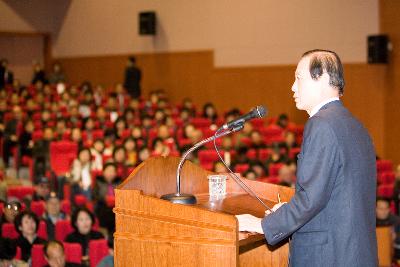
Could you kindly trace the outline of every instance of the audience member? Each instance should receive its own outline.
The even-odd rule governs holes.
[[[138,157],[136,149],[136,143],[134,138],[133,137],[129,137],[127,138],[126,138],[123,144],[124,147],[126,151],[126,162],[128,166],[135,166],[137,162],[137,157]]]
[[[395,204],[396,214],[399,215],[400,213],[400,164],[396,166],[395,171],[395,179],[393,196],[394,204]]]
[[[96,139],[93,144],[91,150],[90,148],[92,161],[91,162],[92,170],[99,171],[103,169],[103,154],[105,147],[104,142],[100,139]]]
[[[46,84],[47,82],[46,75],[42,65],[39,63],[35,63],[33,67],[33,75],[32,79],[31,84],[36,84],[39,82],[43,83],[41,84]]]
[[[66,81],[66,77],[62,70],[61,65],[59,62],[57,62],[53,64],[52,72],[49,75],[49,83],[52,84],[65,83]]]
[[[289,118],[288,118],[287,114],[283,114],[285,113],[281,114],[280,114],[277,120],[276,125],[278,125],[280,128],[285,129],[287,128],[289,122]]]
[[[8,60],[4,58],[0,60],[0,90],[2,90],[5,86],[6,85],[12,85],[14,81],[14,75],[12,71],[8,68]]]
[[[279,185],[291,187],[294,187],[295,181],[295,169],[289,164],[284,164],[280,169],[278,174],[279,184]]]
[[[20,136],[19,137],[19,146],[20,158],[25,157],[23,156],[32,157],[32,154],[34,143],[32,139],[32,134],[34,130],[34,126],[33,121],[29,119],[24,122],[24,129]]]
[[[91,154],[89,148],[83,148],[78,151],[78,157],[74,160],[72,164],[70,181],[72,185],[72,197],[78,194],[83,194],[89,201],[91,198],[91,186],[92,182],[91,173]]]
[[[64,251],[64,247],[62,243],[58,241],[53,240],[46,243],[43,248],[44,256],[46,260],[48,263],[48,267],[83,267],[83,265],[75,263],[67,262],[66,261],[65,253]]]
[[[22,132],[23,128],[23,114],[22,110],[20,106],[17,105],[13,107],[13,117],[10,121],[6,122],[4,131],[3,150],[3,160],[6,168],[7,167],[9,166],[9,160],[12,154],[12,149],[15,148],[18,143],[19,137]]]
[[[40,178],[34,188],[35,188],[32,198],[33,201],[45,201],[50,195],[50,186],[49,179],[46,177],[44,176]]]
[[[17,252],[17,247],[15,241],[7,238],[4,238],[0,237],[0,267],[29,267],[28,263],[22,261],[17,259],[15,259]]]
[[[14,223],[16,217],[21,211],[22,206],[20,202],[18,200],[9,198],[7,202],[5,203],[3,213],[1,216],[0,221],[0,237],[2,233],[2,225],[5,223]]]
[[[114,190],[117,185],[122,181],[117,175],[117,166],[111,162],[104,164],[103,175],[97,177],[93,192],[93,198],[96,204],[95,208],[95,212],[98,218],[102,218],[100,221],[100,226],[107,229],[109,234],[112,234],[115,230],[115,216],[113,212],[111,207],[107,204],[107,197],[114,197]]]
[[[101,239],[105,237],[99,232],[92,229],[95,219],[94,215],[87,209],[82,207],[76,209],[73,213],[71,217],[71,224],[75,231],[66,236],[65,242],[74,243],[79,243],[82,249],[83,261],[88,261],[89,245],[89,241],[92,240]]]
[[[390,212],[390,200],[385,198],[379,197],[378,197],[376,201],[376,226],[379,227],[385,226],[389,226],[393,228],[394,244],[394,259],[396,260],[400,260],[400,218]]]
[[[220,173],[227,173],[228,171],[228,170],[224,164],[220,161],[215,161],[213,164],[213,172]]]
[[[19,236],[16,240],[16,244],[21,250],[21,259],[26,262],[29,262],[31,257],[31,249],[34,244],[44,244],[45,240],[37,236],[37,232],[39,225],[39,220],[35,213],[28,211],[23,211],[17,215],[14,222],[15,228],[19,234]]]
[[[60,201],[55,192],[52,192],[47,199],[46,202],[45,208],[45,212],[43,216],[43,220],[45,221],[47,228],[48,241],[49,240],[54,240],[55,238],[55,227],[56,223],[60,220],[64,220],[68,218],[68,216],[61,211],[61,206]]]
[[[206,103],[203,107],[203,112],[202,116],[205,118],[209,119],[212,123],[216,123],[216,121],[218,118],[217,112],[215,107],[212,103],[208,102],[210,103]]]
[[[128,94],[133,98],[139,98],[141,95],[141,85],[140,87],[141,79],[141,75],[142,77],[141,70],[137,67],[136,62],[136,58],[132,56],[133,57],[129,57],[125,71],[124,86]]]

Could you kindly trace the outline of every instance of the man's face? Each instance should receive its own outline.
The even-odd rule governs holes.
[[[376,206],[376,215],[377,219],[379,219],[384,220],[388,218],[390,213],[390,207],[388,202],[387,201],[383,201],[379,200],[381,201],[377,201]]]
[[[52,197],[47,200],[46,205],[47,213],[50,215],[54,216],[58,216],[60,213],[60,201],[56,198]]]
[[[37,195],[42,196],[40,197],[45,197],[49,195],[50,193],[50,191],[49,184],[45,183],[41,183],[36,186],[36,191]]]
[[[305,57],[300,60],[297,66],[295,74],[295,80],[293,84],[291,89],[294,93],[293,96],[295,100],[296,106],[299,110],[306,110],[309,114],[313,108],[320,103],[321,84],[321,80],[313,80],[310,74],[309,69],[310,57]]]
[[[48,247],[47,252],[47,256],[46,258],[48,262],[50,267],[64,267],[65,265],[65,257],[63,249],[59,246],[58,245],[56,246],[52,246]]]
[[[20,210],[20,205],[15,203],[10,203],[12,204],[7,204],[4,209],[4,215],[7,221],[8,222],[13,223],[15,218],[19,212]]]

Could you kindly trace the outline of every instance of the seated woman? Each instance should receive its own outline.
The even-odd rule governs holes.
[[[14,222],[15,228],[20,235],[16,240],[16,244],[21,250],[21,259],[26,262],[29,262],[31,257],[31,249],[34,244],[43,244],[47,241],[37,236],[37,232],[39,224],[39,220],[37,216],[33,212],[29,211],[23,211],[17,215]]]
[[[111,162],[104,164],[103,175],[97,177],[93,192],[93,197],[95,201],[96,205],[95,212],[98,218],[100,218],[100,226],[106,228],[110,236],[115,230],[115,216],[112,210],[112,207],[107,204],[107,197],[114,197],[114,188],[122,181],[117,175],[117,168],[115,164]]]
[[[72,165],[71,172],[70,182],[72,183],[72,200],[76,194],[82,194],[89,200],[91,200],[91,185],[92,181],[91,176],[91,153],[88,148],[84,148],[79,150],[77,159],[74,160]]]
[[[75,231],[67,235],[64,241],[71,243],[80,243],[82,250],[82,259],[84,262],[88,260],[89,241],[92,240],[100,239],[104,238],[103,234],[97,231],[91,230],[95,220],[94,216],[87,208],[81,207],[76,209],[73,213],[71,217],[71,224]]]

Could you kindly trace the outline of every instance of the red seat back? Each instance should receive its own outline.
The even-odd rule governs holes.
[[[30,186],[12,186],[7,189],[7,197],[15,197],[21,200],[25,197],[28,196],[32,196],[34,192],[34,187]]]
[[[74,263],[81,264],[82,258],[82,252],[80,244],[76,243],[63,243],[65,252],[66,260],[68,262]]]
[[[269,175],[272,176],[278,176],[280,168],[283,166],[283,163],[272,163],[274,164],[270,164],[269,169]]]
[[[43,249],[44,245],[40,244],[34,244],[32,247],[31,253],[32,267],[42,267],[47,265],[47,262],[44,257],[44,253]]]
[[[32,201],[30,207],[31,211],[33,212],[40,218],[42,217],[45,211],[45,205],[44,201]]]
[[[2,236],[6,238],[14,239],[18,238],[19,235],[15,228],[13,223],[4,223],[2,226]]]
[[[97,265],[103,258],[109,254],[108,249],[107,240],[105,239],[100,239],[98,240],[91,240],[89,243],[89,252],[90,266],[93,267],[97,266]]]
[[[77,158],[78,144],[74,142],[68,141],[60,141],[56,142],[51,142],[50,147],[50,165],[53,171],[59,176],[64,174],[70,171],[71,164],[73,159]]]
[[[64,241],[66,236],[74,231],[74,229],[71,225],[71,222],[68,220],[59,220],[61,221],[57,221],[55,227],[55,236],[56,240],[60,241]]]

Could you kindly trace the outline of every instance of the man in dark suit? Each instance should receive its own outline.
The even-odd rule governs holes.
[[[141,71],[136,65],[136,61],[135,57],[130,57],[127,64],[127,69],[126,67],[125,73],[124,86],[128,94],[133,98],[139,98],[141,95],[141,88],[140,84],[141,80]]]
[[[1,59],[0,66],[0,90],[3,89],[6,85],[13,84],[14,79],[14,75],[12,71],[8,68],[8,60],[6,59]]]
[[[375,224],[376,168],[374,147],[366,129],[360,124],[342,104],[339,98],[343,93],[344,83],[342,66],[339,58],[334,52],[323,50],[312,50],[304,54],[297,67],[295,75],[295,81],[292,87],[297,109],[306,110],[310,117],[305,127],[302,147],[298,159],[297,177],[295,194],[289,203],[278,203],[262,220],[252,216],[239,217],[239,229],[264,233],[268,243],[274,245],[290,237],[290,266],[377,266],[377,254]]]

